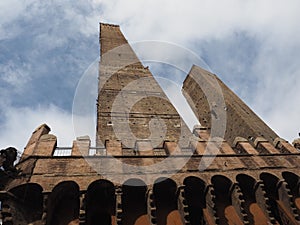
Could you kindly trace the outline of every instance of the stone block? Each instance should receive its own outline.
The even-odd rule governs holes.
[[[32,155],[39,156],[52,156],[55,150],[57,143],[57,139],[55,135],[49,134],[45,134],[41,136]]]
[[[120,141],[114,140],[110,140],[105,142],[106,152],[107,150],[107,155],[116,156],[121,156],[122,154],[122,145]]]
[[[84,137],[79,137],[73,142],[72,151],[71,155],[74,156],[87,156],[89,155],[90,145],[91,142],[89,136],[82,136]]]

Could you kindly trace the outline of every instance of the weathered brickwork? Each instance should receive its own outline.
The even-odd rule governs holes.
[[[50,129],[45,123],[37,128],[31,136],[20,160],[13,171],[1,171],[5,176],[0,177],[1,218],[4,224],[25,224],[70,225],[78,224],[133,225],[190,225],[261,224],[300,224],[300,161],[299,140],[291,144],[280,138],[266,125],[236,96],[218,80],[223,89],[227,110],[230,114],[227,118],[227,125],[231,130],[227,131],[224,139],[211,133],[210,127],[197,126],[190,132],[149,71],[138,60],[117,25],[100,24],[101,55],[97,119],[97,146],[92,148],[89,136],[78,137],[69,148],[58,148],[56,135],[50,134]],[[200,119],[204,126],[208,124],[211,113],[205,104],[203,93],[189,75],[184,84],[184,89],[196,104],[193,110],[204,115]],[[123,44],[127,47],[106,57],[111,50]],[[117,57],[123,62],[131,62],[119,70]],[[124,129],[116,130],[119,123],[129,124]],[[207,73],[203,70],[194,67],[192,71]],[[147,87],[139,80],[146,77]],[[128,128],[136,137],[127,136]],[[152,168],[160,168],[161,162],[166,165],[157,170]],[[156,137],[165,128],[166,132]],[[0,164],[6,159],[1,157]],[[182,136],[185,136],[185,141],[181,141]],[[215,94],[211,88],[211,95]],[[177,164],[183,161],[182,166]],[[133,86],[129,84],[136,81]]]
[[[231,145],[236,137],[242,137],[253,141],[257,137],[262,137],[271,142],[272,142],[279,136],[269,127],[235,94],[215,75],[197,66],[193,66],[183,85],[183,93],[200,122],[204,126],[211,127],[212,117],[220,121],[224,118],[217,118],[220,117],[225,116],[224,120],[225,132],[225,138]],[[217,94],[221,96],[219,97],[224,99],[224,105],[220,107],[212,102],[208,103],[208,97]]]
[[[145,68],[141,63],[121,32],[119,26],[113,26],[105,24],[100,24],[100,44],[101,52],[99,90],[98,99],[97,142],[99,147],[108,140],[119,140],[127,147],[134,148],[136,140],[150,139],[153,145],[162,147],[163,141],[162,136],[166,140],[179,141],[182,130],[187,135],[191,135],[187,127],[154,78],[148,68]],[[160,135],[158,131],[162,131]]]

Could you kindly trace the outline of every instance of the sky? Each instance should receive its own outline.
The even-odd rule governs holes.
[[[212,71],[216,74],[270,126],[277,134],[291,142],[297,137],[300,130],[300,106],[299,101],[300,79],[300,38],[299,15],[300,2],[296,0],[228,0],[224,1],[210,0],[158,0],[76,0],[51,0],[47,1],[27,0],[1,0],[0,5],[0,149],[13,146],[22,151],[35,128],[44,123],[48,124],[57,137],[59,146],[71,146],[75,136],[85,135],[74,132],[72,116],[73,100],[81,80],[91,64],[95,65],[99,56],[99,22],[119,24],[129,43],[152,41],[172,44],[191,51],[201,58]],[[176,81],[180,87],[185,75],[181,70],[174,78],[165,70],[161,75],[150,62],[150,68],[156,76],[162,76]],[[93,138],[95,129],[85,131]],[[138,48],[138,54],[145,54],[145,50]],[[163,89],[168,89],[167,84]]]

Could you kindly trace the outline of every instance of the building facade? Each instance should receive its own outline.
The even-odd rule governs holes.
[[[18,163],[14,166],[12,162],[16,155],[12,149],[2,150],[0,160],[1,169],[0,186],[1,216],[3,224],[32,224],[65,225],[81,224],[92,225],[100,224],[147,225],[182,225],[269,224],[300,224],[300,163],[299,140],[291,144],[282,139],[259,118],[253,111],[213,74],[194,65],[183,84],[183,92],[187,100],[203,126],[196,126],[191,132],[152,75],[148,68],[143,66],[123,35],[119,26],[100,23],[100,46],[99,87],[97,105],[96,146],[92,148],[89,136],[78,137],[69,148],[58,148],[57,137],[50,133],[50,129],[45,123],[37,128],[32,134]]]

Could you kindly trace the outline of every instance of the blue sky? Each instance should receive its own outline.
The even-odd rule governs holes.
[[[22,150],[34,129],[42,123],[47,123],[58,138],[60,146],[70,146],[75,136],[72,123],[72,104],[77,84],[88,67],[99,55],[98,33],[100,21],[118,24],[129,41],[133,43],[148,40],[152,40],[172,43],[191,50],[201,57],[218,76],[230,87],[281,136],[290,141],[296,138],[300,129],[299,81],[300,67],[300,41],[299,14],[300,2],[296,0],[248,0],[244,1],[232,0],[223,1],[211,0],[168,1],[164,0],[132,0],[128,1],[116,0],[83,0],[71,1],[53,0],[49,1],[25,0],[1,0],[0,6],[0,149],[13,145]],[[182,80],[185,75],[180,75]]]

